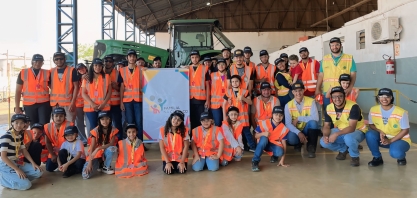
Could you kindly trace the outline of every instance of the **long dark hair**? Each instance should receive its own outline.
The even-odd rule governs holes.
[[[232,130],[233,134],[235,129],[233,124],[232,121],[229,116],[229,112],[232,112],[230,111],[226,113],[228,114],[226,115],[227,117],[227,123]],[[237,119],[236,123],[238,121]],[[234,111],[233,109],[232,111]]]
[[[94,79],[94,64],[91,64],[89,69],[88,70],[88,79],[90,84],[92,84]],[[103,79],[105,78],[104,65],[101,67],[103,67],[101,72],[99,73],[102,75]]]
[[[103,131],[104,126],[102,125],[100,121],[102,119],[98,119],[98,135],[97,140],[98,138],[98,144],[101,144],[103,141],[103,135],[104,137],[104,144],[108,144],[110,140],[108,139],[110,139],[110,135],[112,131],[112,120],[110,116],[109,119],[110,117],[110,122],[108,127],[107,132],[105,135]]]
[[[78,72],[78,71],[77,69],[77,74],[78,80],[79,78],[81,83],[83,80],[82,76],[84,76]],[[89,74],[89,69],[86,65],[85,67],[86,69],[86,73]]]
[[[175,115],[171,115],[166,122],[165,126],[164,127],[164,133],[165,137],[166,137],[170,130],[172,126],[172,120]],[[176,128],[179,129],[181,137],[183,138],[185,137],[185,133],[186,129],[184,123],[184,121],[182,121],[180,125]],[[173,131],[173,133],[177,133],[177,131]]]

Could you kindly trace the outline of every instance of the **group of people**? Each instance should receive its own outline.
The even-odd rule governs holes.
[[[299,50],[300,62],[297,55],[283,54],[271,64],[267,50],[260,50],[260,64],[256,65],[250,60],[253,55],[250,47],[235,50],[231,59],[231,49],[222,49],[222,57],[200,59],[199,51],[193,50],[190,54],[191,65],[183,67],[189,70],[190,116],[191,128],[184,124],[185,114],[181,111],[174,111],[159,130],[159,143],[162,159],[162,167],[165,174],[186,173],[189,147],[193,150],[192,167],[193,171],[202,171],[206,166],[209,171],[215,171],[233,161],[241,161],[244,152],[253,152],[252,171],[260,171],[259,163],[264,152],[271,156],[270,162],[286,167],[285,156],[288,145],[300,152],[304,144],[309,158],[315,158],[318,139],[321,133],[320,146],[339,153],[335,159],[344,160],[349,152],[352,166],[360,166],[359,153],[360,144],[365,138],[374,158],[367,164],[374,167],[384,163],[378,147],[389,148],[390,154],[400,166],[407,164],[405,157],[410,147],[408,112],[395,105],[392,90],[387,88],[380,89],[376,98],[377,105],[371,108],[367,124],[356,101],[359,91],[354,86],[356,78],[356,65],[351,55],[343,53],[340,38],[332,38],[329,45],[332,53],[323,57],[322,63],[309,57],[309,50],[304,47]],[[142,114],[142,72],[146,71],[145,62],[134,50],[129,50],[126,57],[128,66],[115,67],[112,56],[106,56],[103,60],[95,58],[89,68],[80,63],[74,68],[65,65],[65,55],[59,52],[53,54],[56,67],[49,71],[42,69],[43,57],[37,53],[33,56],[32,67],[21,71],[17,81],[15,114],[11,120],[12,128],[1,137],[0,184],[8,188],[24,190],[31,187],[30,181],[41,176],[40,163],[45,162],[47,171],[62,171],[65,178],[80,173],[85,180],[100,171],[123,178],[143,175],[149,172],[143,143]],[[152,66],[159,69],[161,59],[156,57]],[[117,154],[115,168],[111,167],[112,158]],[[87,134],[84,125],[84,114],[87,118]],[[320,124],[323,116],[324,122],[322,128]],[[127,123],[127,127],[122,127],[123,122]],[[22,98],[23,108],[19,107]],[[88,145],[88,151],[83,150]]]

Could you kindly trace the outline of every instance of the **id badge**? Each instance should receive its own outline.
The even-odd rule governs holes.
[[[98,91],[96,91],[98,90],[94,91],[94,96],[97,97],[98,97]]]
[[[172,158],[171,161],[175,161],[175,154],[174,154],[170,157]]]
[[[40,90],[40,84],[37,84],[36,86],[36,90]]]
[[[225,89],[223,87],[222,91],[223,95],[225,93]]]

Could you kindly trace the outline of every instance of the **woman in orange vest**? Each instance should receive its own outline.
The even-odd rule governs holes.
[[[291,78],[289,70],[285,64],[285,60],[281,58],[277,58],[274,63],[276,66],[278,70],[278,72],[275,77],[275,86],[277,89],[277,94],[278,98],[280,101],[281,106],[285,106],[291,99],[290,93],[291,91],[292,78]]]
[[[226,63],[224,59],[218,59],[217,66],[217,72],[215,72],[211,73],[211,94],[210,99],[211,97],[210,108],[214,119],[215,125],[220,127],[222,125],[223,117],[222,102],[223,104],[223,97],[226,93],[227,87],[227,78]]]
[[[349,74],[341,74],[339,77],[339,84],[341,85],[344,90],[348,89],[351,81],[351,78]],[[346,99],[351,101],[356,102],[356,100],[359,95],[359,89],[354,87],[355,88],[352,88],[351,92],[346,94]],[[326,98],[330,98],[330,89],[334,87],[330,87],[326,94]],[[333,101],[330,99],[331,104]]]
[[[162,157],[163,165],[163,170],[166,174],[181,173],[186,173],[187,167],[188,158],[189,138],[190,140],[188,128],[184,124],[184,113],[179,110],[175,110],[170,116],[166,122],[165,126],[160,128],[159,139],[159,144]]]
[[[103,67],[103,63],[101,59],[95,58],[92,63],[90,67],[88,76],[88,80],[83,79],[82,88],[82,94],[84,101],[84,112],[88,119],[90,127],[88,130],[89,132],[93,128],[97,127],[98,123],[97,122],[98,114],[103,111],[105,112],[110,111],[110,106],[109,102],[111,95],[111,80],[108,74],[105,74]]]
[[[208,112],[203,112],[200,117],[201,122],[201,126],[198,127],[192,130],[192,137],[191,144],[193,152],[193,156],[192,169],[195,171],[202,171],[206,164],[209,171],[217,171],[219,168],[219,160],[223,153],[224,143],[224,138],[222,134],[221,128],[213,125],[213,120],[212,115]]]
[[[80,133],[78,134],[85,147],[87,144],[87,139],[88,137],[85,132],[85,128],[84,121],[86,122],[88,127],[87,128],[87,129],[91,128],[89,126],[88,120],[85,115],[83,108],[84,108],[84,100],[82,94],[82,89],[81,87],[83,78],[81,77],[86,74],[87,74],[88,70],[86,66],[82,63],[78,63],[75,68],[76,68],[80,80],[79,84],[80,88],[79,87],[79,92],[76,99],[76,112],[75,127],[76,125]]]
[[[83,169],[82,174],[83,179],[88,179],[98,171],[108,174],[114,174],[115,170],[111,168],[111,164],[113,156],[117,150],[116,146],[117,139],[118,129],[111,125],[112,121],[110,115],[105,112],[100,112],[98,116],[98,126],[89,132],[91,134],[88,140],[89,145],[90,145],[86,159]]]
[[[275,106],[272,111],[273,117],[268,120],[263,120],[258,122],[258,126],[255,130],[256,133],[255,138],[258,139],[258,142],[254,156],[252,159],[252,171],[256,172],[261,170],[259,168],[259,163],[261,159],[261,156],[264,150],[271,156],[270,162],[273,163],[277,162],[279,157],[282,157],[278,164],[280,166],[287,167],[288,165],[284,163],[286,150],[286,137],[289,131],[285,126],[283,122],[284,118],[284,108],[280,106]]]
[[[242,123],[238,121],[239,111],[238,107],[231,106],[228,108],[227,115],[227,120],[223,122],[222,126],[223,134],[228,143],[230,143],[231,149],[231,156],[230,160],[224,160],[222,161],[222,165],[224,166],[228,164],[228,161],[231,161],[232,157],[235,161],[241,161],[241,159],[243,155],[244,143],[243,145],[242,135],[243,127]],[[225,155],[226,149],[224,152],[223,150],[223,155]]]

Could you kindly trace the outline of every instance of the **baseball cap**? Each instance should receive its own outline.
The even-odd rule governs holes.
[[[272,111],[273,115],[275,113],[279,113],[284,114],[284,108],[280,106],[275,106]]]
[[[103,111],[98,114],[98,119],[100,119],[104,117],[110,117],[110,116],[107,112],[103,112]]]
[[[63,56],[61,57],[65,58],[65,54],[61,52],[56,52],[53,54],[53,58],[57,57],[58,56]]]
[[[198,50],[193,50],[190,52],[190,56],[195,55],[201,56],[200,55],[200,54]]]
[[[339,82],[342,81],[351,81],[350,75],[348,74],[341,74],[339,77]]]
[[[280,58],[288,58],[288,54],[284,53],[281,53],[280,56]]]
[[[78,63],[75,68],[78,70],[79,69],[82,67],[87,67],[82,63]]]
[[[110,59],[114,60],[113,56],[109,55],[107,55],[103,58],[106,59]]]
[[[243,50],[239,49],[238,49],[234,51],[234,57],[237,57],[245,55],[244,54]]]
[[[137,52],[135,50],[131,49],[129,49],[127,53],[127,55],[134,54],[137,56]]]
[[[129,124],[127,125],[125,130],[127,131],[128,129],[133,128],[137,130],[138,130],[137,126],[134,124]]]
[[[238,108],[234,106],[230,106],[227,111],[228,114],[230,111],[237,111],[235,112],[239,113],[239,109]]]
[[[217,62],[217,64],[222,63],[226,63],[226,60],[222,58],[219,58]]]
[[[299,49],[299,53],[303,52],[304,51],[309,52],[307,48],[306,47],[302,47]]]
[[[339,92],[345,94],[344,89],[340,86],[335,86],[337,87],[333,87],[331,90],[330,94],[332,95],[334,93]]]
[[[260,90],[266,89],[268,89],[266,88],[271,89],[271,87],[270,83],[266,82],[262,82],[260,88]]]
[[[210,58],[212,57],[205,57],[203,60],[203,62],[208,61],[210,61],[210,63],[212,59]]]
[[[334,37],[330,39],[330,43],[337,42],[341,44],[341,42],[340,38],[336,37]]]
[[[393,96],[393,93],[391,89],[387,88],[383,88],[378,91],[378,96],[383,95],[389,96]]]
[[[26,115],[22,114],[14,114],[11,118],[11,122],[13,122],[20,119],[21,120],[22,120],[26,123],[27,122],[27,118]]]
[[[252,57],[253,53],[251,47],[247,46],[246,47],[245,46],[243,50],[245,54],[246,53],[250,53]]]
[[[268,50],[261,50],[260,52],[260,56],[267,55],[269,55],[267,51]]]
[[[66,115],[66,113],[64,108],[60,107],[56,107],[53,111],[52,114],[64,114],[65,117]]]
[[[44,61],[44,57],[40,54],[34,54],[32,58],[32,61]]]
[[[295,82],[292,86],[292,90],[301,89],[305,89],[304,84],[300,82]]]
[[[285,60],[281,58],[277,58],[274,62],[275,65],[278,65],[279,63],[280,62],[284,62]]]
[[[73,134],[78,133],[78,128],[75,126],[68,126],[65,128],[64,135],[64,136],[68,135],[72,135]]]
[[[124,62],[123,61],[120,61],[116,64],[119,65],[119,64],[124,66]]]
[[[92,62],[93,66],[95,64],[99,64],[103,65],[103,61],[99,58],[94,58]]]
[[[172,116],[176,116],[180,117],[180,119],[184,121],[184,118],[185,116],[183,112],[179,110],[174,111],[171,115]]]
[[[205,119],[213,119],[211,114],[209,113],[211,112],[205,112],[201,113],[200,117],[200,121],[204,120]]]
[[[35,128],[37,128],[41,130],[45,129],[44,128],[44,125],[43,125],[39,123],[34,123],[31,128],[31,130]]]

